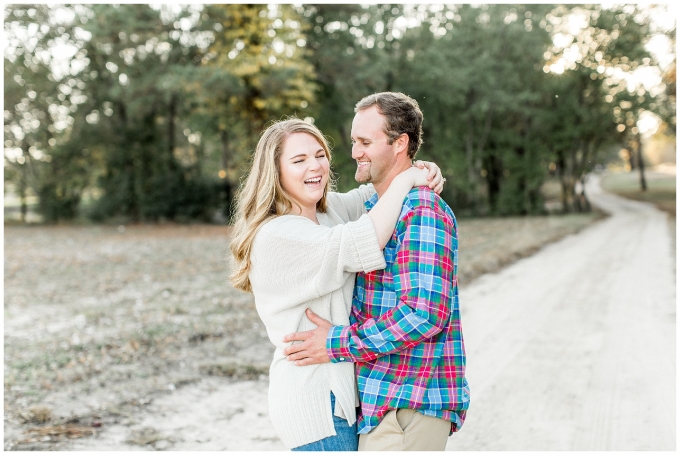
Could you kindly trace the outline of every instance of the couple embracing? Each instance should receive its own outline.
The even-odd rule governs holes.
[[[401,93],[384,92],[367,96],[356,104],[351,133],[353,158],[357,161],[356,181],[365,185],[346,193],[332,192],[331,152],[324,136],[314,125],[295,119],[276,122],[263,132],[253,157],[251,169],[239,192],[231,248],[235,260],[231,280],[236,288],[254,293],[256,308],[276,349],[270,369],[269,406],[271,421],[284,444],[295,451],[412,450],[444,450],[449,435],[462,427],[469,404],[469,390],[465,375],[465,357],[458,300],[457,273],[458,238],[455,216],[439,195],[445,181],[435,163],[412,162],[422,142],[422,114],[416,101]]]

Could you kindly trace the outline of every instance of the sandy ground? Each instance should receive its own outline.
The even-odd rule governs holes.
[[[268,379],[227,383],[220,378],[207,378],[197,384],[183,388],[151,403],[142,412],[135,415],[136,422],[133,426],[123,425],[110,425],[97,437],[74,440],[67,450],[163,450],[167,449],[185,451],[203,450],[216,451],[235,450],[280,451],[287,450],[277,436],[268,419],[267,400]],[[131,434],[139,438],[151,438],[151,442],[141,447],[127,443]]]
[[[675,422],[675,300],[674,261],[666,214],[647,205],[602,193],[594,179],[589,186],[591,202],[612,213],[611,217],[547,247],[497,273],[485,275],[461,288],[462,315],[468,360],[468,376],[472,392],[472,404],[464,429],[450,437],[446,450],[675,450]],[[285,450],[269,423],[267,412],[267,376],[245,381],[224,377],[187,374],[180,377],[175,369],[154,368],[155,373],[146,374],[135,382],[121,378],[121,388],[140,388],[128,391],[131,397],[148,393],[149,399],[136,399],[113,410],[104,399],[90,403],[71,391],[50,394],[48,404],[81,416],[81,423],[89,424],[104,415],[104,424],[94,437],[67,440],[51,446],[25,444],[10,448],[7,441],[20,439],[24,428],[5,416],[5,449],[100,450],[247,450],[270,451]],[[264,336],[230,340],[228,332],[221,336],[239,351],[231,354],[255,364],[268,364],[272,349]],[[201,351],[190,351],[206,362],[216,349],[209,337]],[[222,286],[206,268],[207,283],[196,283],[200,289]],[[238,309],[239,301],[233,298],[228,304]],[[6,334],[20,329],[5,325]],[[236,320],[241,324],[255,324],[250,320]],[[107,382],[106,391],[116,388]],[[83,392],[97,388],[95,383]]]
[[[466,423],[461,432],[450,437],[447,448],[451,450],[675,450],[676,446],[676,328],[674,262],[666,214],[649,205],[620,198],[601,191],[596,178],[587,185],[591,201],[613,216],[545,248],[538,254],[520,261],[498,273],[484,276],[462,290],[463,320],[472,402]]]

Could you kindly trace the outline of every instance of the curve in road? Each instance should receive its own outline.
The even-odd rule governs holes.
[[[498,273],[484,276],[461,290],[462,318],[467,356],[467,370],[472,400],[465,426],[448,440],[447,450],[676,450],[676,334],[674,258],[666,214],[647,204],[618,197],[601,190],[598,177],[592,176],[586,186],[591,203],[610,213],[610,217],[545,248],[535,255],[520,261]]]

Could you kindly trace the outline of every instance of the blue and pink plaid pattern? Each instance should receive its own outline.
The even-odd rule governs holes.
[[[469,388],[465,376],[465,353],[460,319],[457,277],[458,236],[456,220],[448,205],[434,192],[426,188],[414,188],[407,196],[394,233],[383,251],[387,265],[384,270],[357,274],[350,326],[334,326],[329,333],[327,350],[332,362],[355,361],[361,408],[357,431],[363,435],[377,426],[388,410],[403,408],[415,409],[424,414],[452,421],[452,433],[462,427],[469,404]],[[378,199],[377,194],[365,203],[369,211]]]

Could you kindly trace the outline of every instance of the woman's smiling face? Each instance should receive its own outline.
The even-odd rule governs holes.
[[[317,202],[323,197],[329,176],[329,162],[328,157],[323,147],[312,135],[305,133],[293,133],[287,137],[284,142],[280,158],[280,181],[283,188],[302,210],[302,214],[315,220],[316,206]]]

